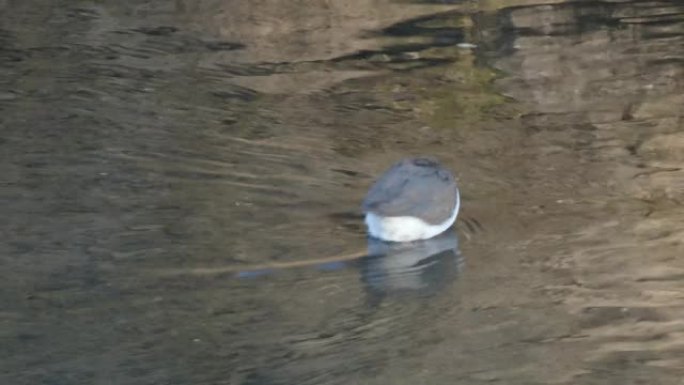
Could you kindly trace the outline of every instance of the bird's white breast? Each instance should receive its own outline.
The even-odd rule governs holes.
[[[460,198],[457,194],[456,204],[450,217],[442,223],[433,225],[426,222],[419,218],[411,216],[403,216],[385,217],[377,215],[371,212],[366,213],[365,219],[368,229],[369,234],[374,237],[382,240],[394,242],[408,242],[418,240],[429,239],[443,232],[453,224],[458,214],[460,203]]]

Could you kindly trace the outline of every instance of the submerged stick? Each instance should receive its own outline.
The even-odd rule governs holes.
[[[367,251],[360,251],[355,253],[345,254],[328,257],[319,258],[308,260],[275,262],[269,262],[261,264],[240,266],[222,266],[201,268],[179,269],[166,270],[162,271],[162,275],[214,275],[230,273],[234,273],[240,277],[246,277],[259,275],[275,269],[283,269],[300,267],[304,267],[334,262],[344,262],[359,259],[367,255]]]

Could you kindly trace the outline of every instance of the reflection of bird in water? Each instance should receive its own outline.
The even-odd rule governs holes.
[[[455,179],[449,171],[440,165],[436,159],[427,157],[403,159],[395,164],[381,176],[371,187],[362,204],[368,231],[371,236],[385,241],[396,242],[407,242],[431,238],[443,232],[453,224],[458,214],[460,203],[459,191]]]
[[[462,264],[456,233],[452,231],[447,231],[431,239],[404,243],[389,243],[370,238],[368,246],[369,255],[360,259],[358,263],[361,271],[362,279],[366,286],[367,293],[378,299],[391,294],[412,294],[425,295],[436,293],[455,277],[459,271]]]

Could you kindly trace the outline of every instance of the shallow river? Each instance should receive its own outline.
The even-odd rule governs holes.
[[[0,0],[0,384],[16,385],[185,384],[273,385],[354,384],[430,385],[447,384],[684,384],[684,4],[680,1],[394,1],[387,0],[273,1],[206,0],[80,1]],[[454,231],[419,249],[380,250],[367,242],[359,205],[372,180],[400,157],[433,154],[457,174],[464,204]]]

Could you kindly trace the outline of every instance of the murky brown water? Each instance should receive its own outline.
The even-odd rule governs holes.
[[[555,1],[405,2],[382,0],[317,2],[205,0],[95,2],[56,0],[49,2],[0,0],[1,241],[0,246],[0,384],[217,384],[246,385],[319,384],[684,384],[684,4],[679,1]],[[363,256],[367,243],[357,207],[373,177],[398,158],[416,154],[434,154],[459,174],[464,206],[455,232],[417,250],[391,250],[387,256]]]

